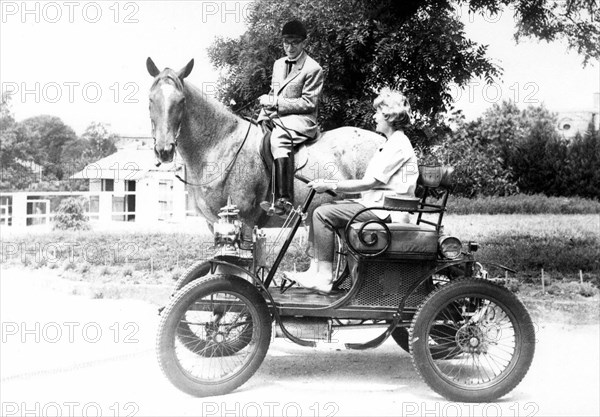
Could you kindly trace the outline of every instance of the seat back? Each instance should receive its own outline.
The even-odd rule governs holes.
[[[419,174],[418,184],[421,188],[420,192],[419,211],[416,223],[418,225],[425,224],[433,226],[439,234],[442,225],[443,216],[446,210],[446,206],[449,195],[453,187],[453,180],[452,175],[454,168],[447,166],[430,166],[424,165],[419,167]],[[436,199],[435,203],[431,201],[432,197]]]

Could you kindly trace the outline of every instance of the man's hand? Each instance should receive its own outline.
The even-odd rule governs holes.
[[[275,96],[265,94],[259,97],[259,103],[263,108],[274,110],[276,107]]]

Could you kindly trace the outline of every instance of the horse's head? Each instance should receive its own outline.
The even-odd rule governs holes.
[[[182,69],[177,72],[167,68],[160,72],[150,57],[146,63],[148,71],[155,79],[150,91],[149,100],[149,106],[155,154],[159,162],[172,162],[185,111],[185,98],[183,86],[183,79],[187,77],[192,70],[194,63],[193,59]]]

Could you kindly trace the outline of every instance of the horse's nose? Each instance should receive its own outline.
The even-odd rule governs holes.
[[[170,160],[174,152],[174,147],[175,147],[174,143],[170,143],[165,145],[162,149],[158,149],[158,153],[160,157],[163,161],[168,160]]]

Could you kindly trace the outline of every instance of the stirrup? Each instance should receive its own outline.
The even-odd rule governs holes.
[[[285,212],[281,207],[277,207],[274,203],[275,202],[264,201],[259,204],[261,208],[265,211],[268,216],[279,215],[277,216],[284,214]]]
[[[288,199],[280,198],[277,205],[275,205],[275,208],[280,210],[281,212],[280,213],[276,213],[279,217],[283,219],[287,219],[287,218],[294,208],[292,203]]]

